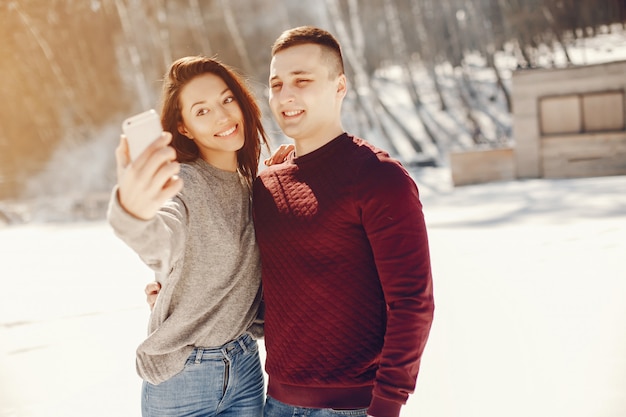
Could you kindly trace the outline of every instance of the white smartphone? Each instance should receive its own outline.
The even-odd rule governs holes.
[[[122,126],[122,131],[127,138],[131,160],[133,161],[155,140],[160,137],[163,131],[159,115],[153,108],[142,113],[130,117],[123,121]]]

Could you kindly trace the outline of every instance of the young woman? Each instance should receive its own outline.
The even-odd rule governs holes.
[[[216,60],[203,57],[187,57],[175,61],[167,72],[163,87],[161,120],[165,133],[131,163],[124,136],[116,151],[119,178],[112,197],[108,218],[116,234],[130,246],[154,271],[162,287],[150,318],[148,336],[137,349],[137,371],[143,379],[142,413],[144,417],[180,415],[191,416],[261,416],[264,402],[263,376],[255,338],[262,335],[262,324],[258,318],[261,303],[260,262],[251,213],[251,184],[257,173],[261,148],[267,141],[261,122],[261,112],[253,96],[236,73]]]

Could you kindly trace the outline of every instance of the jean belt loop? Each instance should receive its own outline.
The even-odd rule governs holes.
[[[229,355],[229,351],[228,346],[224,346],[219,349],[222,354],[224,357],[224,358],[228,359]]]
[[[248,353],[248,348],[246,344],[243,339],[244,339],[245,336],[238,338],[237,340],[241,348],[244,353]]]
[[[197,364],[201,363],[201,361],[203,353],[203,349],[201,348],[196,348],[196,352],[195,363]]]

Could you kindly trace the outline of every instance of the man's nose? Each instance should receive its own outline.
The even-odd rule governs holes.
[[[281,103],[288,103],[294,100],[294,98],[293,89],[288,86],[283,86],[279,94],[279,99]]]

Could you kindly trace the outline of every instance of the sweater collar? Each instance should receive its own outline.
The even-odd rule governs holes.
[[[194,165],[203,170],[208,172],[211,175],[219,179],[226,180],[235,180],[240,181],[240,176],[239,172],[226,171],[218,168],[208,163],[201,158],[199,158],[189,164]]]
[[[337,148],[348,139],[349,135],[345,132],[343,133],[317,149],[300,157],[295,156],[292,160],[293,163],[297,165],[306,164],[312,161],[318,160],[319,158],[323,158],[328,155],[332,155]]]

